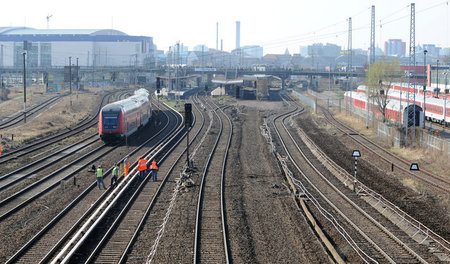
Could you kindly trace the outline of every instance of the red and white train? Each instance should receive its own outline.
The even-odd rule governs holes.
[[[135,91],[134,95],[123,100],[108,104],[101,109],[99,120],[99,134],[101,139],[105,141],[110,141],[122,139],[136,132],[139,128],[144,126],[148,123],[152,113],[152,109],[151,105],[149,92],[145,89],[140,89]]]
[[[441,98],[425,97],[425,119],[442,124],[445,123],[450,124],[450,102],[447,102],[447,98]],[[385,117],[396,122],[403,122],[404,118],[407,114],[406,108],[408,104],[408,95],[403,92],[401,95],[399,91],[390,89],[387,94],[388,98],[388,102],[385,113]],[[366,107],[367,105],[366,87],[361,86],[357,88],[357,92],[346,92],[344,96],[346,102],[352,102],[352,105],[357,107],[358,109],[367,111]],[[423,96],[416,94],[414,99],[414,94],[410,93],[409,97],[410,111],[414,109],[420,112],[417,120],[423,119],[423,114],[424,102]],[[379,116],[381,113],[378,106],[370,100],[369,109],[370,112],[374,111]],[[414,100],[416,106],[414,108]],[[371,105],[375,104],[375,106]]]
[[[404,82],[402,83],[391,83],[390,85],[390,89],[388,90],[394,90],[399,92],[402,91],[402,94],[407,94],[409,89],[410,94],[411,93],[415,92],[417,95],[424,96],[423,85],[418,84],[417,83],[415,87],[412,86],[408,87],[408,83]],[[425,95],[427,97],[432,97],[444,99],[445,98],[449,95],[449,89],[447,89],[444,85],[444,89],[438,89],[441,91],[438,93],[436,93],[437,86],[426,86]],[[365,92],[367,88],[368,87],[364,85],[360,85],[357,89],[357,92]]]

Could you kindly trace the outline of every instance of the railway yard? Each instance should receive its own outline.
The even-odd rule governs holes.
[[[2,150],[0,158],[0,262],[5,263],[450,263],[450,178],[448,174],[437,175],[424,165],[418,173],[409,171],[410,162],[384,150],[382,146],[347,125],[333,113],[321,107],[316,114],[286,93],[281,101],[263,101],[239,100],[229,97],[218,99],[199,93],[192,96],[184,102],[192,104],[192,122],[188,131],[185,125],[182,104],[174,106],[161,100],[154,104],[151,121],[123,142],[105,144],[98,136],[98,116],[103,105],[131,96],[134,90],[105,88],[101,90],[86,89],[71,109],[68,95],[42,96],[35,100],[25,125],[17,107],[7,102],[0,103],[0,127]],[[136,168],[138,156],[159,162],[158,181],[138,178]],[[110,188],[111,168],[128,156],[131,164],[130,174],[126,177],[121,176],[117,187]],[[97,189],[94,165],[104,167],[107,190]],[[357,148],[363,156],[358,159],[357,180],[354,179],[354,160],[351,154]],[[54,130],[45,130],[43,135],[26,134],[26,130],[40,130],[43,123]],[[48,111],[60,118],[47,116]],[[61,119],[67,114],[69,120]]]

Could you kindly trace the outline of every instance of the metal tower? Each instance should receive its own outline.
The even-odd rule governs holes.
[[[370,41],[370,45],[369,64],[372,65],[375,61],[375,7],[376,6],[372,5],[371,10],[371,28]]]
[[[414,97],[412,110],[409,103],[410,99],[410,95],[411,81],[412,72],[415,72],[415,3],[411,3],[410,27],[410,45],[409,50],[408,81],[408,93],[407,116],[405,134],[406,132],[405,139],[408,146],[408,137],[409,127],[413,125],[413,132],[412,141],[415,142],[415,126],[416,122],[415,105],[415,91],[413,94]],[[415,89],[415,79],[413,79],[412,88]]]
[[[352,20],[350,16],[348,20],[349,21],[348,38],[348,67],[347,71],[351,71],[352,67]]]

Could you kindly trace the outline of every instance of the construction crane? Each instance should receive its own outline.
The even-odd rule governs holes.
[[[47,29],[49,29],[50,18],[54,15],[48,15],[46,16],[47,24]]]

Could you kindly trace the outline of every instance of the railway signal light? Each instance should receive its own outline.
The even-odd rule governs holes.
[[[160,77],[156,77],[156,87],[158,95],[160,92],[160,85],[161,85],[160,81]]]
[[[190,127],[192,122],[192,104],[190,103],[185,103],[185,125],[186,127]]]

